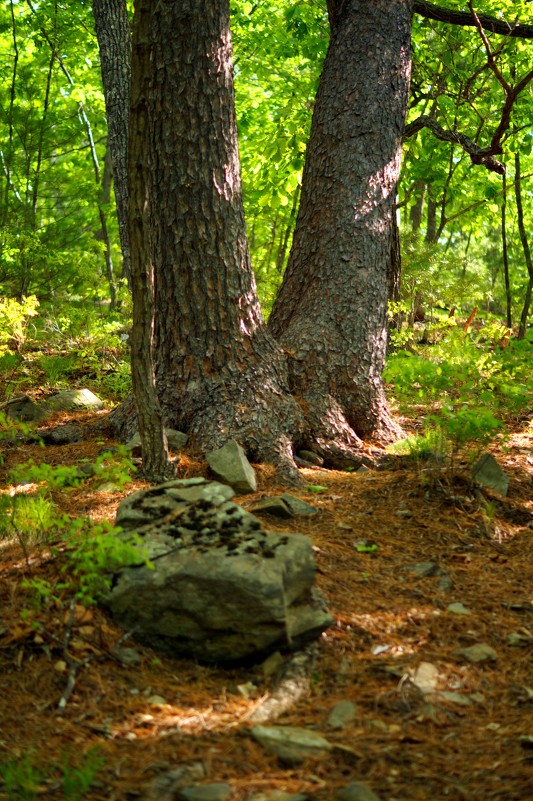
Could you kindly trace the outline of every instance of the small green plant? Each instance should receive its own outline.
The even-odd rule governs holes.
[[[67,759],[63,766],[63,801],[80,801],[86,794],[93,784],[98,773],[104,765],[105,760],[102,754],[97,748],[92,748],[86,754],[84,760],[79,767],[72,767]]]
[[[425,430],[423,434],[411,435],[390,445],[387,450],[392,454],[409,456],[414,459],[427,459],[432,457],[437,458],[444,456],[448,449],[448,443],[446,437],[438,424],[433,427],[426,426]]]
[[[107,522],[95,524],[82,518],[73,520],[66,539],[67,546],[66,555],[67,560],[62,570],[77,599],[86,606],[93,605],[104,596],[109,588],[113,573],[119,568],[129,565],[145,564],[151,566],[140,538],[132,536],[126,540],[117,536],[120,531]]]
[[[59,521],[57,509],[52,500],[42,495],[29,495],[22,493],[0,497],[0,537],[15,533],[19,538],[23,537],[27,545],[34,544],[48,540],[52,532],[57,528]]]
[[[44,789],[43,785],[49,775],[56,773],[56,769],[52,766],[45,771],[37,767],[34,753],[30,752],[19,759],[12,759],[0,764],[0,775],[8,801],[31,801],[43,795]],[[62,766],[57,768],[62,774],[62,801],[79,801],[88,793],[105,761],[103,756],[97,748],[92,748],[87,753],[78,768],[73,766],[69,758],[64,759]]]
[[[45,775],[34,763],[34,756],[29,752],[19,759],[13,759],[0,764],[0,773],[8,801],[32,801],[40,794],[41,788]]]
[[[75,360],[73,356],[65,355],[57,355],[51,354],[40,357],[38,361],[38,365],[45,374],[47,383],[53,385],[57,385],[65,382],[69,375],[75,368]]]

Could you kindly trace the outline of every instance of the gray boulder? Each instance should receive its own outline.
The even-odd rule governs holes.
[[[241,446],[234,440],[230,440],[221,448],[206,454],[206,459],[213,474],[221,481],[229,485],[239,494],[251,493],[256,491],[257,485],[255,472],[249,462]]]
[[[67,390],[58,393],[47,399],[46,404],[47,408],[51,410],[100,410],[104,408],[102,400],[95,395],[92,391],[86,388]]]
[[[191,656],[205,662],[228,663],[261,658],[281,648],[295,648],[318,635],[333,622],[313,589],[315,569],[311,542],[302,535],[266,532],[257,518],[230,501],[233,491],[225,485],[199,478],[165,483],[156,488],[135,493],[120,504],[116,523],[123,528],[122,537],[138,536],[152,565],[139,564],[126,566],[114,576],[112,589],[105,601],[113,616],[121,626],[135,631],[135,637],[146,644],[175,654]]]
[[[46,409],[33,401],[27,394],[13,399],[4,404],[2,408],[8,418],[30,423],[34,422],[37,423],[43,421],[47,415]]]

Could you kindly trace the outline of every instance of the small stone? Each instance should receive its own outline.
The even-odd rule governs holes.
[[[370,468],[363,464],[356,470],[356,473],[361,474],[368,472],[369,472]]]
[[[268,751],[279,757],[283,761],[289,764],[298,764],[309,758],[323,757],[332,750],[332,745],[323,737],[315,732],[301,728],[286,726],[275,727],[255,726],[250,731],[253,737]]]
[[[344,700],[337,703],[331,711],[327,720],[327,726],[332,729],[337,730],[347,728],[355,719],[358,710],[353,702]]]
[[[147,703],[148,703],[152,706],[159,706],[157,707],[165,706],[167,703],[165,699],[161,696],[157,695],[150,695],[147,699]]]
[[[472,470],[472,474],[475,481],[480,484],[494,490],[503,496],[507,495],[509,484],[509,479],[496,460],[491,454],[486,453],[477,461]]]
[[[173,429],[167,428],[165,430],[167,438],[168,446],[171,449],[175,451],[180,451],[186,446],[188,439],[187,435],[179,431]]]
[[[224,801],[229,798],[232,792],[231,786],[225,783],[212,783],[208,784],[193,786],[179,789],[175,797],[180,801]]]
[[[141,657],[138,651],[133,648],[123,647],[112,649],[112,653],[123,665],[131,667],[136,667],[140,665],[142,661]]]
[[[436,689],[440,675],[439,669],[434,664],[427,662],[421,662],[412,673],[411,678],[412,683],[416,685],[421,692],[426,693],[430,693]]]
[[[271,792],[266,792],[255,795],[250,798],[249,801],[309,801],[310,797],[306,794],[302,793],[294,794],[289,794],[282,791],[275,791]]]
[[[352,782],[336,792],[335,797],[335,801],[380,801],[379,797],[365,784],[358,782]]]
[[[459,693],[451,691],[443,691],[438,694],[438,698],[458,705],[467,706],[471,705],[472,701],[470,697],[466,695]]]
[[[271,677],[279,672],[284,663],[283,657],[279,651],[275,651],[262,663],[261,667],[263,675],[267,678]]]
[[[447,611],[453,614],[462,615],[467,615],[467,616],[472,614],[470,610],[461,603],[457,602],[458,603],[452,603],[447,606]]]
[[[272,498],[266,498],[261,500],[247,509],[252,513],[260,515],[265,514],[284,519],[289,519],[294,516],[289,507],[281,497],[276,497]]]
[[[280,497],[288,507],[292,514],[298,516],[312,516],[317,514],[319,510],[310,504],[289,493],[285,493]]]
[[[533,636],[531,635],[522,634],[517,632],[513,632],[508,635],[507,640],[507,644],[512,647],[526,647],[533,644]]]
[[[439,591],[448,593],[452,591],[453,587],[453,582],[449,575],[443,572],[437,583],[437,587]]]
[[[324,465],[324,459],[320,456],[312,451],[306,450],[300,450],[297,455],[302,459],[313,465],[320,467]]]
[[[105,482],[99,486],[96,491],[99,493],[115,493],[120,491],[120,489],[117,485],[112,482]]]
[[[431,562],[421,562],[412,564],[405,565],[403,569],[414,573],[418,577],[422,578],[440,575],[441,569],[437,563]]]
[[[249,462],[241,446],[234,440],[230,440],[221,448],[206,454],[206,459],[212,471],[221,482],[227,484],[240,494],[256,492],[257,484],[255,472]]]
[[[480,663],[490,661],[495,661],[497,658],[497,653],[492,647],[485,643],[478,643],[468,647],[456,650],[455,654],[463,657],[468,661],[475,663]]]

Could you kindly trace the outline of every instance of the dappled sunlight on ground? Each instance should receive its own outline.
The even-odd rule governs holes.
[[[57,707],[68,681],[69,666],[64,663],[67,599],[32,605],[20,582],[29,578],[57,581],[61,557],[53,543],[32,550],[27,562],[16,540],[0,540],[0,688],[4,699],[0,713],[0,759],[25,754],[29,746],[49,764],[60,765],[67,754],[74,761],[96,744],[106,757],[99,784],[89,792],[91,801],[124,801],[143,797],[144,789],[160,771],[201,760],[209,781],[228,781],[235,789],[235,801],[266,791],[310,793],[316,801],[332,801],[335,790],[352,780],[367,782],[383,801],[481,801],[524,801],[531,796],[533,764],[520,736],[532,735],[533,674],[531,664],[533,629],[533,428],[523,420],[504,445],[490,448],[511,479],[507,499],[472,486],[465,463],[455,475],[445,468],[403,457],[394,460],[388,469],[360,473],[302,470],[303,486],[293,492],[319,509],[317,517],[268,522],[268,528],[308,534],[315,548],[317,578],[335,622],[321,637],[308,691],[275,723],[309,728],[324,733],[335,747],[329,757],[289,768],[270,755],[247,734],[253,713],[274,693],[276,675],[266,675],[261,665],[224,670],[162,655],[127,638],[99,608],[75,624],[69,644],[70,657],[82,663],[62,715]],[[100,492],[98,478],[90,478],[79,487],[54,491],[53,500],[65,513],[112,521],[121,498],[146,485],[137,478],[118,492]],[[14,491],[5,471],[28,458],[64,465],[94,459],[102,443],[90,442],[62,447],[9,447],[2,473],[4,492]],[[345,730],[327,730],[329,710],[340,700],[351,700],[357,707],[356,719]],[[260,466],[258,493],[238,498],[244,507],[263,496],[282,493],[271,468]],[[466,662],[456,651],[481,642],[496,650],[497,660],[479,664]],[[112,655],[116,645],[136,649],[140,664],[129,667]],[[206,465],[182,458],[180,476],[205,475]],[[51,777],[41,790],[52,801],[62,798]],[[424,671],[429,673],[435,695],[426,695],[418,688]],[[435,571],[416,573],[420,565],[435,564]],[[450,610],[450,604],[462,604],[466,612]],[[307,488],[318,485],[326,488],[317,494]]]

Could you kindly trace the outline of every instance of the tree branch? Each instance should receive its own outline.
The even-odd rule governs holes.
[[[414,12],[425,18],[456,25],[476,27],[476,23],[472,16],[469,12],[464,12],[435,5],[424,0],[415,0],[413,6]],[[533,39],[533,24],[522,24],[517,21],[509,22],[484,14],[479,14],[478,18],[484,30],[502,35],[529,39]]]
[[[428,127],[437,139],[458,144],[467,152],[470,157],[473,164],[479,164],[485,166],[488,170],[493,171],[501,175],[505,174],[505,166],[494,157],[494,152],[501,153],[501,149],[494,151],[493,147],[487,148],[480,148],[469,138],[460,132],[450,131],[443,129],[434,118],[427,116],[422,116],[405,126],[404,135],[404,139],[414,135],[419,132],[422,128]]]

